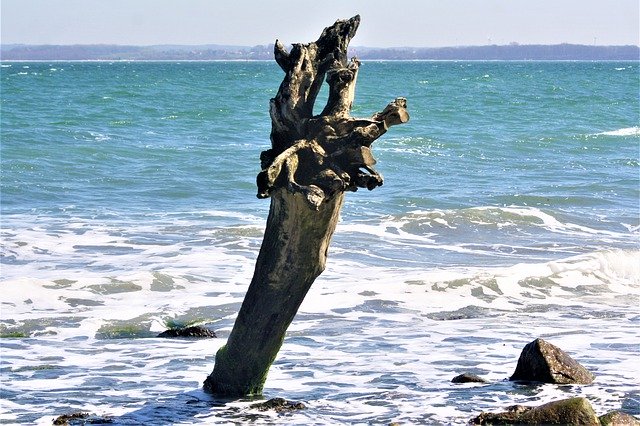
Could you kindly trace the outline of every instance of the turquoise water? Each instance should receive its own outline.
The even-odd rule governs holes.
[[[393,128],[373,145],[385,184],[375,190],[348,194],[325,271],[307,297],[267,381],[265,394],[303,400],[309,409],[276,420],[290,424],[383,423],[461,424],[482,410],[498,410],[515,403],[539,403],[568,393],[588,396],[598,411],[617,409],[640,415],[637,360],[640,318],[640,78],[638,62],[365,62],[360,70],[353,116],[370,116],[398,96],[406,96],[412,120]],[[270,202],[255,198],[260,151],[269,148],[269,99],[275,95],[283,74],[271,62],[65,62],[9,62],[1,67],[1,214],[2,240],[0,332],[24,337],[2,339],[3,423],[48,423],[52,417],[76,408],[114,417],[119,424],[271,422],[269,415],[252,412],[245,402],[214,403],[197,389],[213,366],[215,350],[224,343],[251,276]],[[592,386],[523,388],[501,381],[513,372],[520,349],[538,336],[561,346],[597,374]],[[153,338],[169,321],[206,323],[222,337],[213,341],[170,341]],[[486,386],[451,385],[451,377],[468,370],[494,380]]]

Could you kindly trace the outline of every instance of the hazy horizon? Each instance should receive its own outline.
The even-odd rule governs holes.
[[[261,43],[254,45],[238,45],[211,43],[201,44],[176,44],[172,43],[152,44],[126,44],[104,43],[84,43],[62,44],[44,44],[22,43],[5,43],[0,41],[0,46],[61,46],[65,47],[80,46],[108,46],[149,48],[158,47],[169,47],[188,48],[207,47],[212,46],[223,48],[250,48],[268,46],[273,46],[275,42],[265,43]],[[487,46],[508,46],[512,45],[521,46],[549,46],[568,45],[593,46],[593,44],[569,43],[555,43],[551,44],[535,43],[525,43],[509,42],[511,43],[499,44],[496,43],[480,45],[458,45],[436,46],[412,46],[408,45],[402,46],[388,46],[386,47],[362,45],[350,45],[350,49],[364,48],[367,49],[432,49],[455,48],[473,48]],[[640,47],[640,43],[634,43],[636,44],[598,45],[598,47],[609,47],[632,46]]]
[[[360,14],[363,21],[351,45],[372,48],[408,47],[425,48],[520,44],[529,45],[579,44],[605,46],[640,45],[639,3],[635,0],[620,0],[613,2],[598,0],[541,0],[535,3],[522,0],[486,0],[482,2],[455,0],[440,2],[433,0],[407,0],[400,5],[378,0],[326,1],[321,4],[314,2],[299,2],[296,7],[282,0],[267,2],[248,0],[221,3],[204,0],[192,0],[180,3],[169,0],[139,0],[132,2],[121,0],[102,2],[94,0],[3,0],[1,4],[1,44],[52,45],[96,44],[140,46],[175,45],[184,46],[220,45],[233,46],[259,46],[273,43],[276,38],[286,44],[316,40],[322,29],[335,21]]]

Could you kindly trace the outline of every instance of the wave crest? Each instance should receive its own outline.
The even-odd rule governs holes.
[[[594,136],[633,136],[640,137],[640,126],[635,126],[633,127],[623,128],[611,131],[607,131],[595,134]]]

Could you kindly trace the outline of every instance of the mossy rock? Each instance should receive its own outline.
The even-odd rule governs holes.
[[[277,413],[294,411],[307,408],[304,404],[300,402],[289,401],[283,398],[273,398],[263,402],[251,405],[250,408],[255,409],[262,411],[267,411],[272,410],[278,412]]]
[[[483,413],[471,420],[470,424],[483,425],[512,425],[516,424],[525,425],[567,425],[600,426],[600,420],[587,399],[582,397],[573,398],[555,401],[535,407],[530,407],[519,405],[509,407],[506,412],[494,413]]]
[[[613,411],[599,417],[602,426],[640,426],[640,420],[628,414],[617,411]]]

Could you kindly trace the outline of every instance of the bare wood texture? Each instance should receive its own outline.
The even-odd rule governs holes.
[[[376,164],[370,145],[393,125],[404,123],[409,119],[404,98],[397,98],[369,119],[358,119],[350,116],[360,62],[356,59],[347,60],[347,48],[359,25],[360,17],[356,16],[348,20],[340,20],[324,30],[316,42],[293,45],[289,52],[277,39],[274,48],[275,60],[286,74],[277,94],[270,102],[272,129],[270,137],[272,148],[261,154],[261,172],[257,175],[258,198],[272,198],[265,233],[252,280],[227,343],[218,351],[213,371],[204,383],[205,390],[219,395],[238,396],[261,394],[268,371],[283,342],[287,329],[314,280],[325,268],[328,247],[337,223],[345,192],[365,188],[370,190],[383,184],[383,177],[372,167]],[[325,79],[329,88],[327,104],[319,115],[312,115],[315,102]]]

